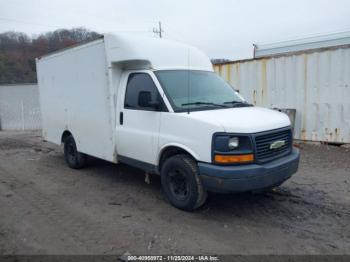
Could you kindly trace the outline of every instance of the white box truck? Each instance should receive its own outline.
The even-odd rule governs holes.
[[[170,40],[111,34],[96,40],[37,58],[37,71],[39,87],[44,139],[57,144],[64,144],[64,154],[66,162],[70,168],[82,168],[85,164],[87,154],[115,163],[122,162],[161,176],[162,187],[171,204],[183,210],[192,210],[200,206],[206,201],[207,191],[227,193],[268,189],[280,185],[298,170],[299,152],[293,146],[293,138],[289,119],[285,114],[264,108],[255,107],[245,101],[243,97],[217,75],[213,71],[209,58],[196,48]]]

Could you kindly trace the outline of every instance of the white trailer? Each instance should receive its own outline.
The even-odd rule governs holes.
[[[86,161],[86,154],[116,163],[123,162],[143,169],[148,172],[160,174],[164,191],[172,204],[181,209],[191,210],[204,203],[207,191],[232,192],[258,190],[269,188],[280,184],[290,177],[298,169],[299,153],[292,146],[290,122],[287,116],[278,112],[250,105],[230,86],[215,74],[207,56],[196,48],[170,40],[122,35],[107,35],[94,41],[60,51],[37,59],[37,70],[42,117],[43,135],[45,140],[58,144],[64,143],[65,160],[71,168],[82,168]]]

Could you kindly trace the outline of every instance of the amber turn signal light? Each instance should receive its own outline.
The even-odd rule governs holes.
[[[229,163],[243,163],[252,162],[254,159],[254,155],[252,154],[247,154],[243,155],[215,155],[214,160],[217,163],[224,163],[222,164]]]

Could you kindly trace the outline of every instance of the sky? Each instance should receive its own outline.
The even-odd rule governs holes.
[[[201,49],[211,58],[224,58],[232,60],[250,58],[253,54],[252,43],[268,43],[345,31],[350,31],[350,0],[146,0],[26,0],[0,0],[0,32],[11,31],[25,32],[31,36],[61,28],[83,27],[103,33],[120,32],[155,36],[152,30],[158,25],[158,21],[162,22],[164,37],[188,43]]]

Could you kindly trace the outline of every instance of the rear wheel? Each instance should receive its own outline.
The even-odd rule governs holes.
[[[161,180],[163,189],[168,199],[172,205],[180,209],[184,210],[191,211],[199,207],[205,203],[207,197],[207,193],[202,184],[199,175],[197,164],[192,158],[187,155],[180,154],[182,155],[176,155],[166,160],[161,169]]]
[[[76,169],[80,169],[84,167],[86,163],[86,155],[77,151],[77,149],[75,141],[72,135],[70,135],[65,139],[64,144],[64,152],[65,160],[67,164],[70,168]]]

